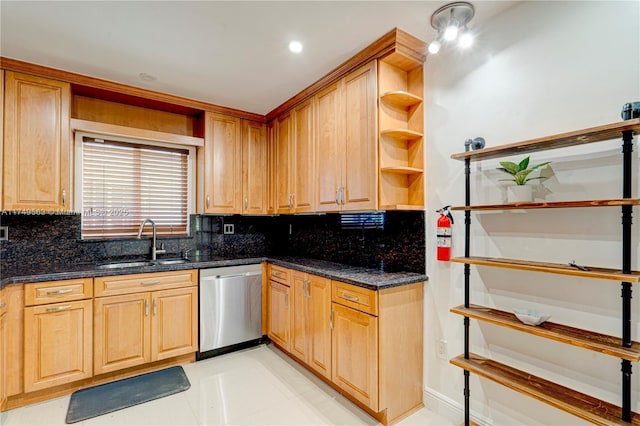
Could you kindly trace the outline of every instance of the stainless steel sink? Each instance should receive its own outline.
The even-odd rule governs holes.
[[[148,266],[152,266],[154,264],[149,261],[137,261],[135,262],[123,262],[98,265],[95,269],[107,269],[128,268]]]
[[[163,260],[157,260],[158,264],[163,265],[182,264],[187,263],[192,261],[188,259],[165,259]]]

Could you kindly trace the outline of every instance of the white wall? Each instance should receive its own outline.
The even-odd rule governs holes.
[[[464,54],[443,48],[439,55],[428,57],[425,68],[426,177],[427,181],[427,272],[430,277],[425,294],[425,386],[431,400],[462,404],[463,373],[460,369],[437,357],[437,341],[446,339],[447,359],[463,353],[463,317],[449,313],[449,308],[463,303],[463,265],[435,261],[435,210],[446,204],[464,205],[463,163],[449,159],[451,154],[464,151],[463,140],[481,135],[492,146],[619,121],[623,103],[640,100],[640,1],[577,1],[551,2],[525,1],[511,8],[479,27],[476,47]],[[620,208],[600,208],[481,213],[472,213],[472,254],[565,263],[573,259],[578,263],[617,268],[621,266]],[[552,321],[620,336],[620,283],[612,281],[590,280],[535,273],[472,267],[471,302],[510,310],[517,307],[534,308],[552,314]],[[619,405],[620,401],[620,360],[590,351],[471,320],[471,350]],[[532,162],[552,161],[549,177],[535,188],[540,200],[608,198],[621,197],[620,140],[581,147],[533,153]],[[472,374],[471,387],[472,412],[490,424],[585,424],[582,420]],[[472,204],[501,202],[505,195],[504,175],[496,169],[498,159],[472,163]],[[634,207],[632,268],[640,270],[640,209]],[[462,212],[455,212],[453,255],[464,255],[464,223]],[[640,340],[640,287],[633,285],[633,340]],[[633,411],[640,411],[640,365],[633,363]],[[640,138],[636,137],[634,147],[634,196],[638,196]],[[442,412],[446,404],[431,407]]]

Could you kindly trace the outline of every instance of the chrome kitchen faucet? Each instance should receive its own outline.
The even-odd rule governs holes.
[[[162,254],[166,252],[164,248],[164,244],[162,244],[160,249],[156,249],[156,225],[154,221],[148,218],[145,218],[140,225],[137,238],[140,239],[145,225],[148,221],[152,226],[152,232],[151,255],[151,261],[154,262],[158,259],[156,259],[157,254]]]

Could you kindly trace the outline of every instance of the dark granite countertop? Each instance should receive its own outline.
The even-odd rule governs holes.
[[[263,261],[268,261],[281,266],[293,269],[375,290],[415,283],[428,280],[426,275],[409,272],[385,272],[375,269],[359,267],[320,260],[296,257],[236,257],[232,258],[213,257],[209,258],[198,258],[185,263],[109,269],[96,269],[97,265],[93,263],[79,263],[71,265],[53,265],[45,264],[38,268],[30,267],[20,270],[16,270],[0,278],[0,289],[10,284],[49,281],[69,279],[157,272],[193,269],[201,269],[259,263]]]

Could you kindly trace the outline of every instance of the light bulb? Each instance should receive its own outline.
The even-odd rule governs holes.
[[[301,42],[297,41],[291,41],[289,44],[289,50],[294,53],[299,53],[303,50],[303,46]]]
[[[445,30],[443,35],[444,39],[448,41],[452,41],[456,39],[458,34],[458,27],[455,25],[448,25]]]
[[[428,49],[429,53],[433,54],[437,54],[439,51],[441,47],[441,43],[437,40],[434,40],[429,44]]]
[[[469,31],[467,30],[461,34],[458,42],[460,47],[462,48],[466,48],[470,47],[473,43],[474,39],[473,34]]]

